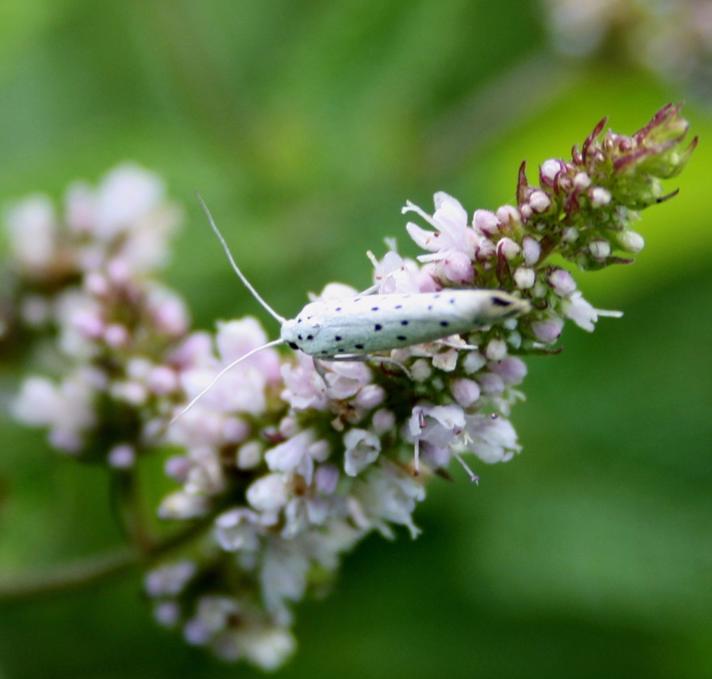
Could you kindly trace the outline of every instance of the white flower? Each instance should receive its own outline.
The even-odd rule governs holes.
[[[307,485],[311,485],[314,468],[314,460],[310,453],[310,447],[315,441],[316,435],[311,429],[300,432],[266,452],[265,457],[269,470],[290,473],[298,473],[303,477]]]
[[[344,470],[348,476],[356,476],[368,466],[375,462],[379,455],[381,448],[380,440],[372,433],[362,429],[355,428],[349,430],[344,437],[345,454],[344,463]]]
[[[265,671],[272,671],[281,667],[290,655],[294,652],[296,645],[293,635],[288,631],[280,627],[259,627],[254,629],[250,627],[239,632],[239,646],[247,659],[261,669]]]
[[[259,516],[254,512],[246,508],[241,507],[224,512],[215,521],[215,534],[216,540],[222,549],[230,552],[243,551],[255,551],[259,546],[258,532],[259,528]]]
[[[250,485],[247,490],[246,497],[249,504],[259,511],[268,513],[278,511],[287,503],[289,496],[289,492],[287,482],[283,474],[279,473],[272,473],[259,478]]]
[[[41,195],[33,195],[10,207],[5,214],[6,228],[8,233],[11,255],[19,265],[32,273],[42,273],[51,268],[55,260],[57,244],[57,228],[56,217],[52,203],[48,197]]]
[[[580,291],[576,291],[569,298],[562,303],[562,310],[564,315],[572,320],[580,327],[589,332],[593,332],[594,328],[599,316],[622,317],[622,312],[616,311],[600,310],[595,308],[588,302],[583,297]]]
[[[551,272],[548,279],[557,295],[563,297],[567,297],[573,293],[576,289],[576,283],[571,274],[567,271],[563,269],[556,269]]]
[[[504,418],[482,414],[466,415],[466,431],[470,440],[465,449],[473,453],[483,461],[487,463],[505,462],[510,460],[521,448],[517,441],[516,432],[510,422]]]
[[[535,212],[540,213],[546,211],[551,204],[551,200],[545,192],[540,190],[536,190],[530,195],[528,203]]]
[[[425,498],[425,491],[422,484],[409,475],[392,465],[376,465],[369,473],[354,486],[353,497],[356,503],[354,507],[368,528],[373,526],[386,537],[394,537],[389,523],[406,526],[414,539],[420,532],[414,523],[412,515],[417,503]]]

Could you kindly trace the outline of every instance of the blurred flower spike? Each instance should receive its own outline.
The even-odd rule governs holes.
[[[337,571],[341,557],[373,530],[390,539],[401,526],[414,538],[419,531],[412,514],[434,476],[478,480],[472,466],[508,462],[523,449],[510,418],[527,371],[525,355],[554,352],[567,319],[591,332],[600,317],[620,314],[595,308],[580,292],[572,272],[548,261],[553,253],[582,269],[596,269],[626,261],[643,247],[643,237],[629,229],[639,210],[667,198],[660,181],[678,175],[697,143],[680,148],[688,128],[678,106],[667,106],[633,137],[604,132],[604,119],[567,160],[551,158],[540,165],[538,186],[530,184],[521,165],[514,204],[468,212],[453,196],[436,192],[432,214],[408,201],[402,211],[415,217],[405,228],[423,252],[416,260],[401,257],[393,243],[380,258],[371,254],[373,287],[381,293],[433,293],[455,287],[501,289],[530,302],[531,311],[518,318],[421,345],[395,349],[361,363],[335,362],[267,349],[232,370],[191,410],[170,426],[169,421],[231,361],[268,341],[265,331],[253,317],[218,323],[215,334],[191,330],[182,298],[155,281],[178,211],[165,201],[160,180],[143,170],[125,167],[110,173],[97,189],[74,187],[68,195],[63,226],[46,199],[31,199],[7,211],[13,283],[9,318],[41,335],[41,328],[53,327],[45,337],[61,360],[56,377],[30,376],[22,384],[12,410],[19,421],[48,429],[51,446],[80,459],[105,464],[123,488],[135,486],[135,469],[147,455],[159,457],[175,488],[165,497],[145,499],[166,523],[184,525],[186,531],[168,547],[131,513],[136,503],[126,499],[125,515],[144,562],[163,560],[146,574],[145,585],[158,624],[179,630],[188,644],[205,647],[228,661],[244,660],[267,670],[279,667],[294,650],[293,606],[311,592],[322,591]],[[318,297],[332,299],[357,294],[349,285],[330,283]],[[41,249],[28,246],[28,233]]]

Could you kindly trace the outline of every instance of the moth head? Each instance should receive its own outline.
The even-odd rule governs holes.
[[[295,319],[286,320],[281,327],[280,336],[283,341],[294,350],[301,349],[307,350],[311,342],[316,339],[321,329],[321,324],[310,319],[305,319],[300,316]]]
[[[531,306],[529,302],[502,291],[494,291],[491,295],[489,301],[489,315],[493,321],[511,318],[527,313],[531,310]]]

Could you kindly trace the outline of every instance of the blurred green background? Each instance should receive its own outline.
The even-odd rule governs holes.
[[[167,279],[188,298],[198,325],[247,313],[264,316],[236,282],[197,208],[193,192],[202,191],[254,283],[282,314],[296,311],[310,291],[334,279],[365,287],[369,269],[364,251],[380,249],[383,237],[396,234],[409,253],[399,209],[407,197],[428,208],[431,194],[441,188],[459,197],[469,210],[513,201],[516,167],[526,157],[533,178],[538,161],[566,153],[606,113],[617,131],[633,132],[667,101],[684,99],[686,92],[611,57],[593,62],[562,62],[552,52],[537,2],[468,0],[383,2],[126,0],[3,0],[0,9],[0,202],[40,189],[57,196],[77,176],[94,180],[120,160],[133,159],[160,173],[187,213]],[[582,277],[585,294],[599,307],[626,309],[622,321],[603,320],[595,336],[569,327],[561,356],[530,361],[526,401],[513,414],[526,452],[508,465],[481,469],[481,487],[435,481],[416,516],[425,533],[414,543],[404,534],[395,544],[373,537],[347,558],[336,588],[327,599],[298,609],[299,651],[280,677],[712,677],[712,308],[710,194],[712,112],[693,100],[685,111],[703,142],[680,181],[680,197],[646,213],[640,228],[648,243],[637,264]],[[250,669],[219,664],[152,623],[135,575],[82,592],[0,608],[0,678],[254,676]],[[102,550],[121,541],[109,511],[107,481],[101,470],[77,466],[49,453],[41,433],[23,430],[0,415],[0,572],[22,572]],[[12,368],[2,365],[3,387],[12,383]]]

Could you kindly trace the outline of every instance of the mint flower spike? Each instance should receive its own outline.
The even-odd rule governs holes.
[[[539,175],[540,187],[531,187],[527,181],[525,162],[520,166],[516,194],[522,219],[527,229],[543,233],[542,249],[546,255],[555,249],[564,257],[585,269],[597,269],[609,264],[628,263],[631,258],[613,254],[615,250],[633,254],[643,248],[642,238],[627,228],[637,217],[637,211],[673,197],[678,190],[666,193],[661,180],[672,178],[681,172],[699,142],[696,136],[687,147],[681,147],[688,130],[688,123],[681,115],[681,105],[668,104],[657,112],[647,125],[631,136],[621,135],[610,130],[603,133],[608,119],[603,117],[580,146],[573,146],[571,160],[549,159],[542,164]]]
[[[522,164],[517,187],[517,204],[470,211],[443,190],[434,193],[432,213],[408,201],[402,211],[414,219],[404,227],[421,252],[414,260],[399,255],[392,240],[381,259],[370,253],[372,289],[382,295],[418,296],[424,304],[454,288],[499,289],[525,301],[523,315],[423,344],[399,347],[361,362],[321,361],[320,370],[309,355],[266,349],[233,368],[186,415],[170,426],[171,417],[234,361],[270,339],[258,321],[250,317],[218,323],[214,333],[192,331],[181,297],[157,284],[145,267],[134,266],[136,249],[118,259],[95,224],[124,224],[125,201],[111,201],[100,215],[82,212],[82,252],[98,253],[54,305],[58,352],[65,360],[56,381],[40,376],[26,379],[13,406],[15,419],[49,430],[51,446],[76,458],[101,462],[130,489],[133,470],[147,456],[173,451],[163,469],[175,485],[168,495],[155,501],[158,517],[184,526],[183,554],[161,548],[129,510],[139,504],[131,494],[124,496],[129,532],[144,554],[166,558],[146,575],[145,586],[157,622],[180,633],[186,641],[230,661],[245,661],[267,670],[281,666],[297,646],[292,631],[295,605],[336,576],[342,556],[373,531],[391,539],[399,529],[415,538],[419,533],[414,514],[434,476],[478,479],[479,466],[509,462],[523,450],[511,416],[527,372],[526,355],[561,351],[556,346],[567,320],[592,333],[600,317],[621,314],[595,308],[578,290],[574,273],[547,261],[554,252],[583,269],[601,269],[643,249],[643,237],[629,228],[639,209],[665,199],[661,181],[680,172],[696,143],[679,150],[688,127],[677,106],[665,106],[642,130],[630,137],[604,132],[605,118],[567,160],[550,158],[539,167],[539,186],[530,186]],[[331,282],[312,301],[355,297],[357,289]],[[37,268],[21,240],[13,256]],[[45,208],[32,210],[43,233]],[[158,255],[167,241],[154,237]]]

